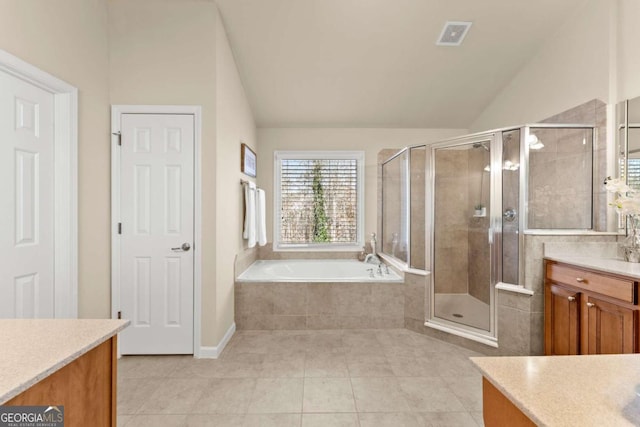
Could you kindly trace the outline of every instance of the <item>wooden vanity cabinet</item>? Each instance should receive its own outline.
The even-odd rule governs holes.
[[[562,355],[574,355],[579,354],[580,350],[579,346],[580,340],[580,300],[581,294],[574,290],[552,283],[545,287],[545,354]]]
[[[638,308],[629,308],[616,303],[612,303],[592,295],[586,295],[584,302],[585,307],[582,319],[585,338],[584,337],[581,354],[605,354],[638,353],[638,333],[637,329],[638,321]]]
[[[548,260],[545,261],[545,355],[608,354],[640,352],[639,316],[640,309],[637,296],[638,282],[634,279]]]

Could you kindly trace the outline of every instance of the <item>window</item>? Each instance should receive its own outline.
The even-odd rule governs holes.
[[[360,250],[363,245],[363,224],[364,220],[363,197],[363,174],[364,152],[342,151],[276,151],[275,156],[275,201],[274,250]]]

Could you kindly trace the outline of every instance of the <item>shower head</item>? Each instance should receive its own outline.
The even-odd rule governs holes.
[[[473,143],[473,148],[478,148],[482,147],[483,148],[487,151],[491,151],[490,150],[484,143],[476,142],[477,143]]]

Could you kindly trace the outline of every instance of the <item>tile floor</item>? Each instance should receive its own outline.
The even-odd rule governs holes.
[[[118,426],[135,427],[211,426],[328,427],[477,426],[482,424],[481,376],[467,358],[479,354],[403,329],[393,330],[256,331],[237,331],[219,360],[195,359],[190,356],[126,356],[119,361]]]

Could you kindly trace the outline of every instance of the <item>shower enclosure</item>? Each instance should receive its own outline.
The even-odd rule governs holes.
[[[427,225],[425,203],[426,181],[426,145],[406,147],[394,155],[382,164],[382,202],[381,251],[412,270],[425,270],[427,261],[426,244],[426,229]]]
[[[497,346],[496,288],[525,293],[522,257],[525,233],[545,233],[559,230],[594,230],[594,126],[585,125],[537,124],[471,135],[420,147],[408,147],[382,163],[382,252],[405,264],[408,269],[419,269],[430,272],[430,287],[426,304],[426,325],[492,345]]]
[[[456,331],[491,345],[497,345],[497,330],[495,310],[495,287],[525,292],[522,258],[525,231],[540,233],[560,230],[591,230],[593,226],[593,152],[594,126],[538,124],[519,128],[494,131],[431,145],[432,204],[432,286],[429,323],[437,328]]]

